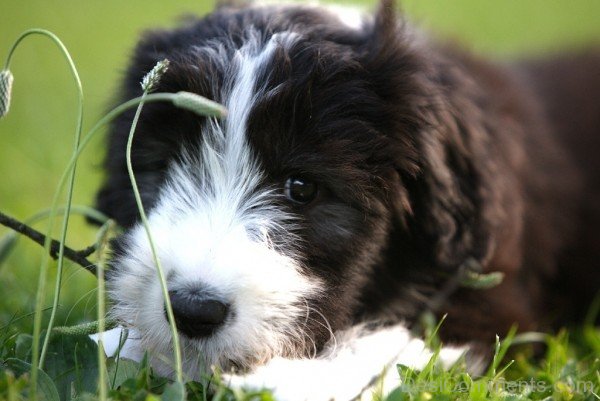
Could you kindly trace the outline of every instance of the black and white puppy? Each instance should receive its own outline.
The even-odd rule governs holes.
[[[306,5],[225,6],[176,30],[148,32],[137,47],[122,86],[121,100],[140,96],[140,80],[160,60],[167,58],[171,64],[156,90],[193,92],[222,103],[229,111],[225,120],[205,119],[167,104],[146,104],[140,119],[133,148],[133,164],[159,256],[164,267],[182,345],[187,373],[195,378],[217,365],[238,385],[277,387],[277,395],[287,399],[350,399],[359,393],[373,378],[396,361],[419,367],[429,358],[420,340],[411,339],[406,328],[429,306],[449,315],[441,333],[448,342],[469,343],[482,350],[516,321],[523,330],[549,325],[547,301],[551,300],[556,316],[581,309],[600,285],[598,269],[598,229],[585,231],[598,220],[598,158],[577,156],[578,164],[572,161],[576,146],[566,138],[589,138],[586,149],[598,145],[600,86],[598,57],[499,68],[454,49],[436,45],[409,29],[386,0],[375,15],[349,18],[331,9]],[[127,352],[151,351],[156,369],[172,373],[170,333],[158,279],[146,235],[140,223],[125,163],[125,145],[133,114],[127,112],[112,125],[106,167],[109,175],[98,197],[98,208],[127,228],[125,234],[116,240],[109,281],[113,315],[136,332]],[[492,290],[446,289],[465,264],[505,273],[504,283]],[[593,103],[568,85],[555,85],[557,73],[583,82],[598,99]],[[568,96],[574,109],[563,122],[560,105]],[[596,104],[595,114],[583,116],[577,104]],[[447,360],[456,360],[460,350],[447,349]],[[577,120],[581,126],[574,134],[568,120]],[[586,281],[574,279],[588,269]]]

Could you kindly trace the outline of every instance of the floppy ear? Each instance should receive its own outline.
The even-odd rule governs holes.
[[[365,64],[370,73],[375,90],[388,106],[388,118],[391,122],[386,130],[392,144],[391,149],[397,176],[395,185],[390,185],[398,193],[392,194],[398,227],[408,231],[415,245],[431,264],[449,270],[456,268],[471,257],[483,264],[490,255],[490,225],[485,196],[490,195],[483,183],[489,176],[485,162],[480,159],[485,156],[482,114],[477,105],[472,82],[465,77],[462,72],[429,49],[421,49],[407,33],[403,21],[397,14],[392,0],[382,0],[373,22],[367,45]]]
[[[485,198],[492,195],[484,185],[488,172],[484,162],[477,153],[479,128],[470,118],[468,109],[457,110],[450,99],[439,98],[436,102],[436,107],[428,113],[429,122],[419,134],[418,143],[420,173],[414,178],[405,179],[412,211],[408,221],[410,230],[420,242],[423,251],[430,253],[432,261],[443,267],[452,269],[461,265],[469,259],[485,264],[490,255],[491,234],[492,230],[490,214],[487,209],[493,201]]]

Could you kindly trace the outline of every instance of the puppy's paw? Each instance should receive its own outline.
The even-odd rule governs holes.
[[[360,328],[339,335],[336,342],[324,350],[319,358],[309,359],[293,359],[275,358],[246,375],[223,375],[223,383],[234,389],[255,390],[270,389],[278,401],[347,401],[355,399],[373,399],[373,394],[387,394],[401,383],[396,367],[397,363],[421,370],[430,360],[432,352],[426,348],[422,340],[413,338],[404,326],[396,326],[366,333],[361,332]],[[464,352],[465,348],[443,348],[437,361],[447,368],[458,360]]]
[[[344,372],[336,372],[330,361],[314,359],[294,359],[274,358],[267,364],[246,375],[226,374],[221,375],[223,384],[235,390],[270,390],[277,401],[347,401],[356,397],[362,392],[362,386],[352,381],[351,377],[344,377]]]

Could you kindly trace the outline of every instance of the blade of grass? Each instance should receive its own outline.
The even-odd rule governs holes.
[[[126,156],[127,168],[132,186],[139,214],[147,236],[155,265],[160,282],[171,331],[177,380],[178,382],[183,383],[183,375],[181,351],[179,341],[175,320],[163,270],[152,235],[149,223],[143,206],[141,197],[133,169],[131,157],[131,153],[134,135],[147,91],[145,91],[137,108],[129,134],[126,150]]]
[[[102,227],[99,240],[97,269],[98,287],[97,296],[98,328],[98,361],[99,365],[98,398],[101,401],[107,401],[107,380],[106,375],[107,371],[106,362],[106,356],[103,345],[103,336],[105,329],[105,285],[104,268],[108,253],[108,241],[113,224],[111,219]]]
[[[495,377],[497,374],[496,370],[512,344],[512,343],[517,331],[517,327],[513,326],[508,332],[505,337],[501,342],[498,335],[496,338],[495,350],[492,363],[487,371],[486,376],[491,377]]]
[[[61,230],[58,261],[58,269],[53,304],[46,337],[40,353],[39,348],[39,342],[41,334],[42,316],[41,310],[45,295],[47,274],[50,258],[49,253],[55,215],[61,191],[61,187],[56,190],[50,210],[47,236],[44,246],[46,252],[42,259],[36,299],[34,322],[31,379],[31,400],[35,399],[35,392],[37,387],[38,368],[42,369],[49,340],[49,336],[56,316],[60,294],[61,280],[64,261],[64,246],[69,222],[76,168],[76,161],[71,171],[68,184],[66,205]],[[4,69],[9,70],[11,58],[22,40],[31,35],[40,35],[49,39],[55,43],[66,60],[76,84],[78,103],[77,119],[74,143],[74,153],[79,148],[83,123],[83,91],[81,81],[77,70],[69,52],[60,39],[52,32],[42,29],[31,29],[22,33],[13,44],[8,54]]]

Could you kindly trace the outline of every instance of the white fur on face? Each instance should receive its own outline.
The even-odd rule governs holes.
[[[246,138],[247,117],[260,89],[255,81],[260,69],[265,68],[277,46],[289,46],[296,38],[291,34],[276,34],[265,44],[261,44],[259,35],[251,32],[245,45],[236,52],[231,63],[232,81],[225,84],[221,94],[229,113],[224,124],[210,120],[202,133],[203,141],[200,150],[187,149],[167,171],[167,180],[149,217],[150,227],[170,289],[209,288],[212,295],[230,305],[230,314],[224,325],[210,337],[196,340],[182,338],[187,371],[195,377],[211,365],[254,365],[295,349],[305,351],[302,342],[307,338],[303,328],[309,299],[320,291],[320,284],[316,279],[305,276],[294,252],[293,218],[276,206],[272,200],[279,195],[271,189],[260,187],[263,175]],[[112,298],[115,302],[114,315],[134,327],[140,335],[142,347],[153,353],[153,364],[163,374],[171,373],[171,337],[164,311],[164,302],[148,241],[142,226],[138,225],[127,234],[126,254],[116,261],[116,273],[110,287]],[[286,239],[287,243],[272,243],[273,234]]]

